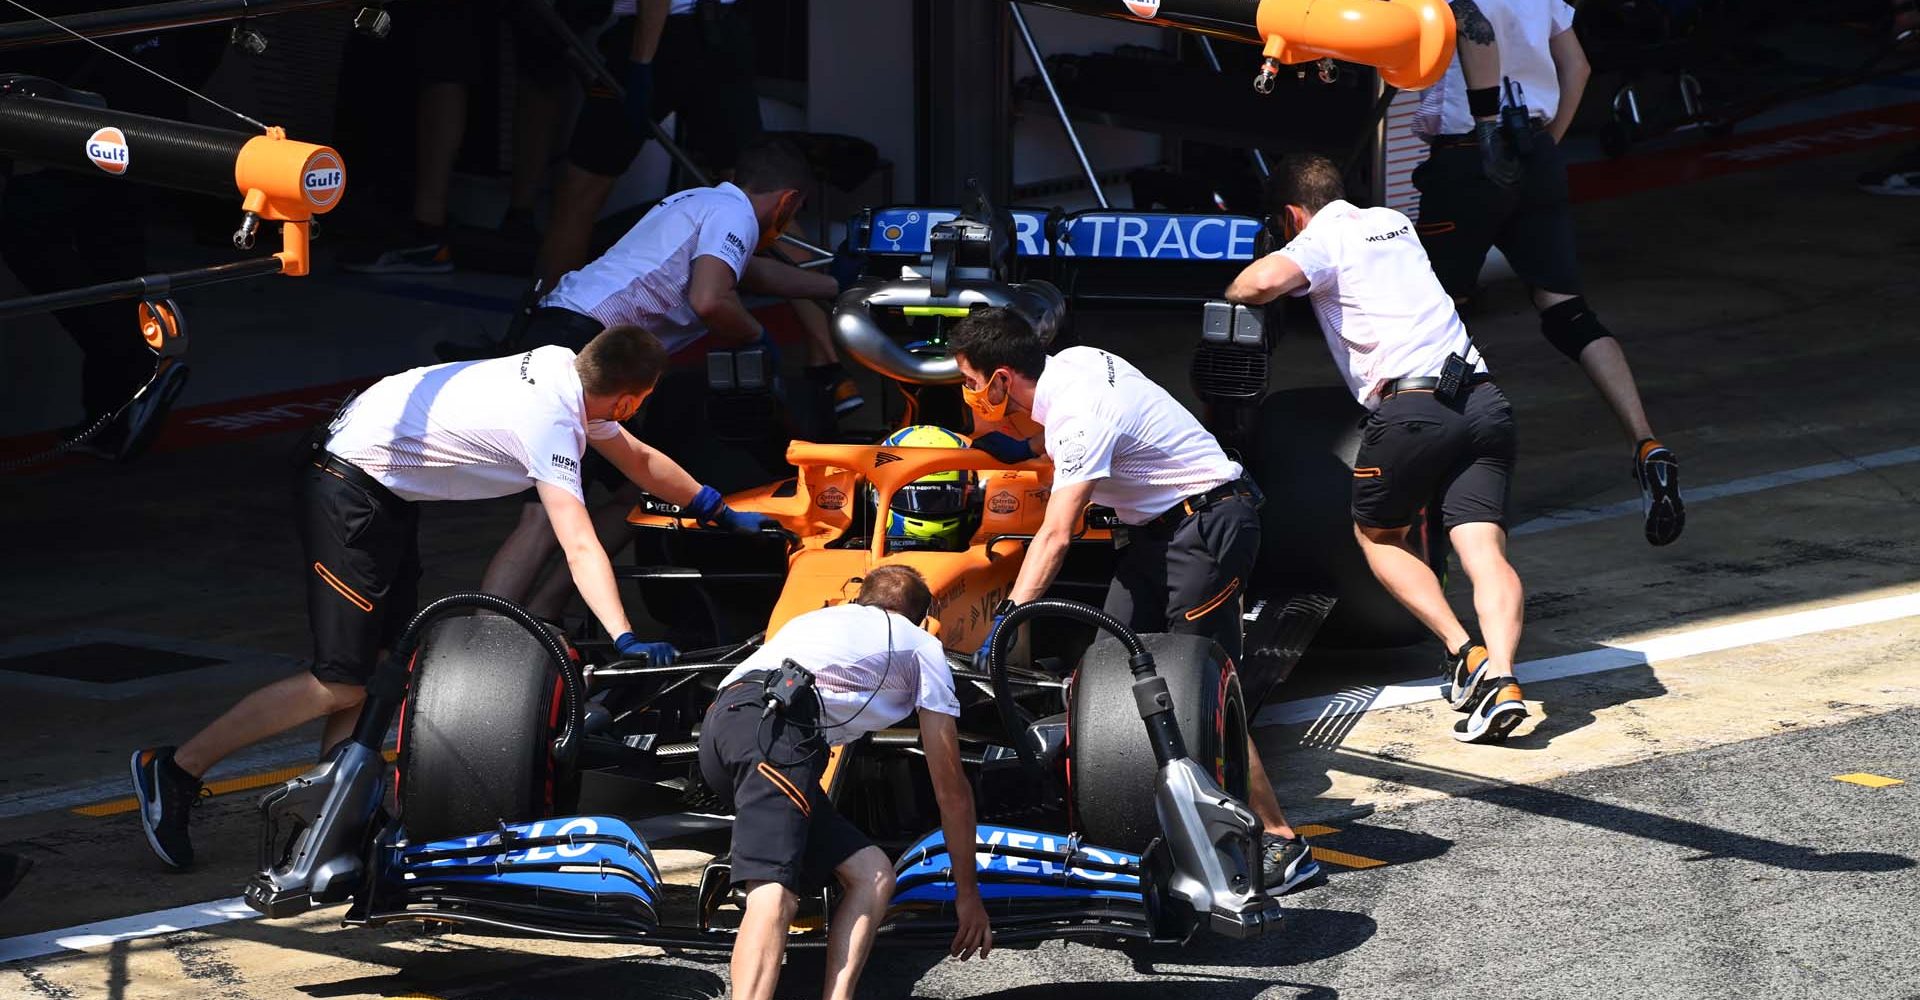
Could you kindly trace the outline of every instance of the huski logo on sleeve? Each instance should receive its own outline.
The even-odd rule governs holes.
[[[104,127],[95,131],[86,142],[85,151],[89,160],[102,171],[115,175],[125,174],[130,165],[130,149],[122,131],[114,127]]]

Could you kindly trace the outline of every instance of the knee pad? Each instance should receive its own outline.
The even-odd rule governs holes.
[[[1577,296],[1543,310],[1540,315],[1542,332],[1548,342],[1569,358],[1578,361],[1585,347],[1597,340],[1612,336],[1588,305],[1583,296]]]

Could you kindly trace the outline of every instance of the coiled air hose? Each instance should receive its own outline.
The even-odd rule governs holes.
[[[1041,598],[1015,607],[995,626],[988,651],[988,671],[996,705],[1008,738],[1027,772],[1039,781],[1049,780],[1019,724],[1020,714],[1006,670],[1005,659],[1016,628],[1027,621],[1041,617],[1064,618],[1093,626],[1115,637],[1126,649],[1137,689],[1141,681],[1158,680],[1153,657],[1135,633],[1118,619],[1102,610],[1079,602],[1055,598]],[[1182,746],[1174,756],[1185,756]]]

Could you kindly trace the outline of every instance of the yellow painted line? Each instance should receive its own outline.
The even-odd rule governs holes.
[[[1901,779],[1888,777],[1862,772],[1834,776],[1834,780],[1855,784],[1871,788],[1882,788],[1900,785],[1906,783]]]
[[[225,779],[209,783],[205,787],[215,796],[251,790],[288,781],[312,769],[316,765],[309,763],[252,775]],[[127,797],[100,803],[73,808],[71,813],[91,817],[104,817],[135,811],[139,806],[136,798]],[[389,749],[382,755],[391,763],[398,755]]]
[[[1311,849],[1315,859],[1353,869],[1364,869],[1385,866],[1388,862],[1317,846]]]
[[[1302,836],[1325,836],[1339,832],[1337,828],[1314,824],[1294,827],[1295,833]]]

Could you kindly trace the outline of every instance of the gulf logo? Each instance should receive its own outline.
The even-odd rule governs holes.
[[[323,151],[310,156],[303,169],[302,184],[305,197],[315,208],[330,209],[341,197],[344,187],[344,168],[338,157],[330,151]]]
[[[1160,0],[1123,0],[1125,6],[1134,16],[1144,19],[1153,19],[1159,11],[1161,5]]]
[[[104,127],[95,131],[85,143],[85,151],[89,160],[102,171],[115,175],[122,175],[128,170],[130,163],[130,150],[124,135],[117,127]]]

